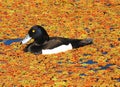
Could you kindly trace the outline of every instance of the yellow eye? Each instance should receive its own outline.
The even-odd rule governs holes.
[[[33,34],[35,31],[36,30],[32,30]]]

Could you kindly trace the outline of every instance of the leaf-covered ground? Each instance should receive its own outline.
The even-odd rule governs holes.
[[[37,24],[42,26],[46,29],[50,36],[58,36],[72,38],[77,38],[81,39],[88,38],[93,38],[94,42],[92,45],[87,46],[72,50],[62,53],[50,55],[36,55],[29,53],[24,53],[23,48],[27,45],[22,45],[18,42],[7,45],[0,43],[0,87],[120,87],[120,0],[0,0],[0,39],[6,39],[23,38],[27,33],[27,32],[32,26]]]

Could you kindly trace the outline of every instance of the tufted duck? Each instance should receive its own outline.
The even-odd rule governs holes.
[[[62,52],[64,52],[68,50],[72,50],[70,49],[81,47],[87,45],[92,44],[92,39],[73,39],[58,37],[49,37],[49,36],[43,27],[39,26],[40,25],[36,25],[32,27],[31,28],[28,33],[28,35],[26,35],[26,37],[22,40],[21,44],[23,44],[27,43],[30,39],[34,39],[34,42],[31,43],[26,46],[24,50],[26,52],[30,52],[36,54],[52,54]]]

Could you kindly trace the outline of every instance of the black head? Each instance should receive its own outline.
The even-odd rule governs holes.
[[[33,38],[35,42],[39,44],[41,44],[48,40],[49,40],[49,36],[43,27],[39,26],[40,25],[36,25],[32,27],[31,27],[29,31],[28,30],[28,34],[24,40],[23,38],[23,42],[22,40],[23,44],[27,42],[32,38],[32,40]],[[27,40],[28,38],[29,40]]]
[[[38,25],[34,25],[36,26],[31,27],[28,33],[30,36],[31,37],[34,39],[40,38],[48,40],[49,38],[47,37],[49,37],[47,33],[44,28]]]

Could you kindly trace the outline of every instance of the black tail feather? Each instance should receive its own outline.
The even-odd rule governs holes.
[[[83,47],[84,46],[89,45],[93,43],[93,39],[88,38],[90,39],[77,40],[73,40],[72,44],[73,48]]]

